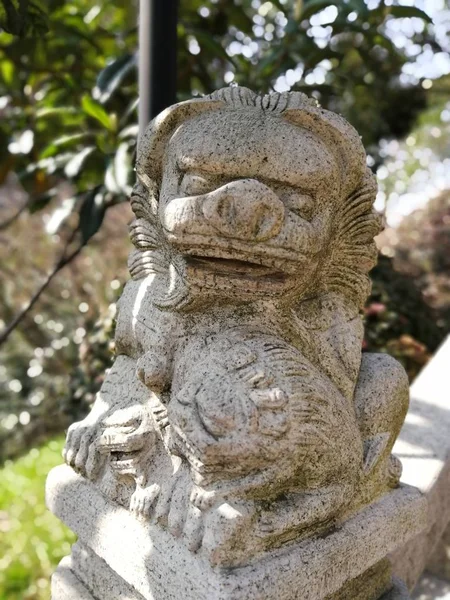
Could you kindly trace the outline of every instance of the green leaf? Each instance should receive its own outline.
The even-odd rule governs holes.
[[[76,177],[78,175],[85,160],[96,148],[93,146],[88,146],[74,156],[66,165],[64,171],[65,175],[70,178]]]
[[[121,190],[117,182],[115,174],[114,164],[114,160],[110,160],[107,167],[105,172],[104,183],[107,190],[112,193],[116,195],[121,193]]]
[[[34,133],[31,129],[27,129],[20,132],[15,133],[12,137],[11,141],[8,146],[8,149],[11,154],[29,154],[32,149],[34,145]]]
[[[242,3],[238,4],[234,2],[227,2],[227,9],[229,21],[235,27],[245,33],[251,34],[253,26],[253,22],[251,17],[243,10]]]
[[[289,18],[287,23],[285,27],[285,30],[286,34],[290,34],[297,33],[299,30],[299,24],[297,20],[293,18]]]
[[[342,4],[339,0],[311,0],[305,4],[304,10],[301,13],[299,17],[299,21],[302,21],[308,19],[313,15],[321,11],[329,6],[338,6]]]
[[[365,0],[349,0],[348,5],[350,9],[356,12],[357,12],[360,17],[365,17],[368,13],[369,11],[366,4]]]
[[[15,68],[13,62],[3,57],[0,63],[0,71],[3,78],[5,84],[11,85],[13,81]]]
[[[257,70],[262,73],[265,69],[272,68],[278,64],[279,60],[286,51],[286,49],[280,46],[280,47],[272,49],[268,52],[266,56],[260,60],[256,66]]]
[[[103,105],[111,96],[118,87],[124,78],[136,65],[136,55],[127,54],[115,60],[100,72],[96,82],[96,86],[93,91],[93,97]]]
[[[18,172],[18,176],[21,180],[26,178],[39,170],[45,170],[47,173],[52,174],[67,164],[74,156],[73,152],[65,152],[57,155],[53,157],[49,157],[38,161],[29,163],[24,170]]]
[[[120,139],[132,138],[137,139],[139,131],[139,127],[137,124],[133,124],[125,127],[119,132],[118,137]]]
[[[131,115],[135,112],[137,107],[138,107],[139,102],[139,98],[137,97],[132,100],[123,114],[120,120],[120,124],[124,124],[130,116]]]
[[[110,117],[101,105],[97,102],[89,95],[84,95],[82,98],[82,107],[85,113],[99,121],[103,126],[109,130],[113,129],[112,122]]]
[[[119,146],[114,157],[109,160],[104,179],[104,185],[108,191],[115,195],[130,195],[132,187],[131,184],[133,171],[132,158],[132,154],[130,146],[130,142],[122,142]]]
[[[20,38],[44,35],[48,30],[48,17],[39,2],[35,0],[33,1],[29,0],[25,2],[15,2],[12,0],[2,0],[0,7],[0,28],[7,32]]]
[[[75,107],[67,106],[55,106],[53,107],[43,107],[36,110],[36,118],[41,118],[49,116],[58,115],[63,116],[69,114],[73,115],[75,114],[79,114],[79,111]]]
[[[387,36],[380,34],[379,34],[374,37],[374,40],[375,44],[380,46],[384,48],[389,51],[392,56],[398,55],[399,54],[399,50],[394,44],[391,39],[390,40]]]
[[[67,199],[63,200],[62,205],[56,209],[49,220],[46,225],[46,230],[49,235],[52,235],[56,234],[62,225],[72,213],[74,209],[76,202],[76,197],[72,197]]]
[[[86,244],[89,240],[99,229],[103,221],[107,206],[106,205],[105,196],[102,192],[102,186],[96,186],[94,189],[87,193],[80,208],[79,215],[79,225],[82,237],[82,243]]]
[[[61,147],[65,146],[69,146],[74,143],[91,135],[90,133],[83,132],[85,133],[80,133],[71,135],[67,135],[59,137],[54,140],[47,146],[43,150],[40,155],[40,158],[46,158],[52,156],[58,152]]]
[[[215,39],[209,34],[203,31],[195,30],[193,33],[197,39],[200,45],[207,49],[213,54],[212,58],[217,57],[221,57],[228,61],[236,67],[236,64],[233,58],[229,56],[224,48],[220,42]]]
[[[429,15],[422,10],[416,7],[412,6],[391,6],[387,7],[386,11],[388,14],[397,18],[409,18],[413,17],[420,18],[424,20],[428,23],[432,23],[432,20]]]
[[[122,142],[118,148],[114,158],[114,169],[115,179],[121,191],[127,195],[131,193],[132,186],[129,184],[132,172],[132,163],[129,148],[129,144],[126,142]]]
[[[287,12],[289,8],[287,3],[283,4],[280,0],[271,0],[272,4],[282,12],[285,13]]]

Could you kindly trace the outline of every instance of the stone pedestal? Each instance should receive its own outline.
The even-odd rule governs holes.
[[[262,599],[295,600],[389,600],[408,599],[398,582],[394,587],[387,555],[423,529],[426,517],[426,502],[414,488],[402,486],[350,517],[325,536],[292,543],[247,566],[233,569],[215,569],[169,534],[135,518],[126,510],[110,502],[88,482],[74,473],[69,467],[61,466],[50,472],[47,487],[48,507],[80,537],[70,557],[64,558],[53,577],[52,592],[54,600],[112,600],[118,598],[126,600],[258,600]]]

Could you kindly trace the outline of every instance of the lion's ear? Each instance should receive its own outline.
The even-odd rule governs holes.
[[[374,238],[382,230],[381,217],[373,208],[377,190],[376,179],[368,167],[359,186],[338,208],[334,221],[335,225],[330,246],[331,251],[325,265],[323,280],[323,288],[328,291],[334,291],[350,299],[358,308],[362,308],[370,292],[371,284],[367,274],[375,266],[377,258],[377,250]]]

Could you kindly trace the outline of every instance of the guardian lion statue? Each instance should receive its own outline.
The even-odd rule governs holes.
[[[319,535],[398,484],[402,465],[390,454],[408,408],[408,381],[401,365],[385,354],[362,354],[362,308],[370,290],[369,272],[377,260],[374,239],[382,227],[373,205],[377,188],[357,132],[340,116],[323,109],[300,92],[278,93],[260,96],[242,87],[231,87],[169,107],[151,123],[141,141],[137,161],[137,182],[130,201],[135,217],[131,227],[130,279],[119,302],[116,338],[117,357],[87,418],[69,428],[64,460],[116,502],[183,539],[192,552],[204,552],[213,565],[236,566],[262,552],[305,537]]]

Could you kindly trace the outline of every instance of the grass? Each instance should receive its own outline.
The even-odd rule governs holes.
[[[61,453],[63,442],[62,438],[50,442],[40,448],[36,448],[14,462],[8,461],[0,471],[0,600],[48,600],[50,596],[50,577],[61,558],[69,553],[71,545],[75,540],[75,536],[55,517],[45,507],[44,495],[45,479],[50,469],[62,462]]]

